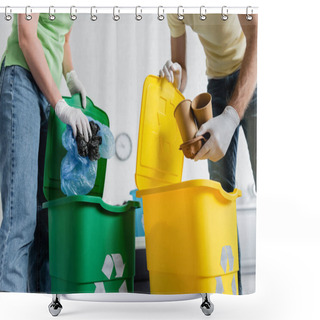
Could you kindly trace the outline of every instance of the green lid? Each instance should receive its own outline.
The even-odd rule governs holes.
[[[61,190],[60,169],[62,160],[65,156],[67,152],[62,143],[62,136],[67,126],[56,116],[53,108],[51,108],[48,126],[44,173],[44,183],[43,188],[45,197],[48,201],[64,197],[66,196]],[[107,161],[106,159],[100,158],[98,161],[98,166],[97,175],[94,187],[88,195],[90,195],[102,197],[104,186]],[[85,115],[90,117],[109,127],[109,118],[105,112],[94,105],[92,101],[88,97],[86,98],[87,104],[86,109],[82,109]],[[69,105],[76,108],[82,108],[81,103],[80,94],[76,94],[71,97],[63,97],[68,104]]]

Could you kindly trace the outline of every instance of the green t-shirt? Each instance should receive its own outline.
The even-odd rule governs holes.
[[[54,80],[59,88],[62,74],[62,66],[64,51],[65,36],[69,31],[72,25],[72,21],[69,14],[56,14],[56,19],[53,21],[49,20],[47,12],[39,15],[39,18],[37,32],[38,37],[42,45],[49,68]],[[6,50],[3,55],[2,59],[5,59],[5,66],[18,65],[28,70],[29,68],[19,44],[18,37],[18,17],[15,13],[12,25],[12,31],[8,39]]]

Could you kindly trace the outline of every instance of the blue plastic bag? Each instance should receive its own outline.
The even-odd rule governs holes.
[[[60,174],[61,182],[61,191],[68,196],[75,195],[84,195],[89,193],[93,188],[95,183],[97,171],[98,163],[97,161],[92,161],[87,157],[83,157],[79,155],[76,141],[73,135],[71,126],[67,125],[66,131],[62,134],[62,143],[67,152],[61,163],[61,170]],[[115,153],[115,143],[114,138],[109,128],[98,121],[91,119],[93,118],[88,117],[88,121],[93,121],[99,125],[100,129],[97,134],[102,137],[102,143],[99,148],[100,156],[107,159],[111,158]]]
[[[97,134],[102,137],[102,143],[99,148],[100,155],[102,158],[109,159],[115,154],[115,140],[108,126],[100,124],[98,121],[94,121],[99,125],[100,129]],[[89,121],[91,121],[89,117],[88,116]]]

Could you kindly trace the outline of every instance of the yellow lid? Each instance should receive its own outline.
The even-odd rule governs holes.
[[[184,156],[179,149],[182,141],[176,121],[174,117],[174,111],[179,102],[184,100],[184,96],[170,83],[164,78],[160,78],[149,74],[144,83],[141,107],[139,133],[137,158],[135,179],[137,188],[140,190],[181,182]]]

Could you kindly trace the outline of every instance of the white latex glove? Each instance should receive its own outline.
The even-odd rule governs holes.
[[[175,87],[179,90],[181,86],[182,70],[182,68],[179,63],[175,62],[174,64],[171,60],[168,60],[163,67],[159,72],[159,76],[162,77],[166,77],[166,78],[169,82],[173,83]]]
[[[77,93],[80,93],[82,102],[82,107],[85,108],[86,108],[86,91],[83,85],[79,79],[77,75],[75,70],[73,70],[66,74],[66,82],[69,90],[72,96],[73,95]]]
[[[207,132],[210,133],[210,137],[196,155],[194,159],[196,161],[205,159],[209,159],[214,162],[218,161],[225,156],[234,133],[240,122],[239,116],[236,110],[231,106],[227,106],[221,115],[212,118],[202,125],[196,135],[196,136],[203,135]]]
[[[91,137],[92,135],[90,125],[88,119],[80,109],[75,108],[68,105],[64,99],[60,99],[57,103],[55,107],[55,112],[59,119],[66,124],[70,125],[72,128],[74,138],[76,138],[78,132],[84,136],[86,142],[90,141],[89,140],[89,136]]]

